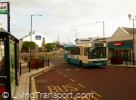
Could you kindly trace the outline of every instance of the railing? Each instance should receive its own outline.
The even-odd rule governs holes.
[[[20,76],[22,73],[29,72],[29,69],[28,62],[20,62],[20,66],[19,70]]]
[[[127,60],[126,58],[123,62],[124,65],[129,66],[134,66],[136,65],[136,61],[134,61],[134,64],[135,65],[133,65],[133,61],[131,60]]]
[[[45,58],[47,59],[32,59],[28,61],[24,62],[20,62],[20,69],[19,67],[20,71],[19,69],[20,76],[22,73],[29,72],[31,72],[29,71],[36,69],[38,70],[38,68],[44,68],[45,66],[49,66],[49,58]]]

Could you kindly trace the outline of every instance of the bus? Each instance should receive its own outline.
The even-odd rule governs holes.
[[[103,67],[107,65],[106,47],[106,43],[103,41],[101,41],[96,39],[90,38],[92,39],[88,38],[90,39],[81,39],[76,40],[76,44],[74,45],[64,45],[64,60],[69,63],[78,65],[86,67],[90,67],[97,66]]]

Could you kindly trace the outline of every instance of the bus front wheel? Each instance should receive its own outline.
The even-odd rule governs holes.
[[[82,61],[80,59],[79,64],[79,66],[82,66]]]
[[[69,58],[67,60],[68,63],[70,63]]]

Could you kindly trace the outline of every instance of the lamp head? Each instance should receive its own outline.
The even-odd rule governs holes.
[[[132,15],[130,14],[128,14],[129,21],[131,19]]]
[[[43,16],[40,14],[33,14],[30,16]]]

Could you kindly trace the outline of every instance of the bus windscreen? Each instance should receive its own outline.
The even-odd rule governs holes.
[[[104,58],[106,58],[106,47],[89,47],[91,48],[87,48],[89,49],[88,52],[89,53],[88,58],[91,59]]]

